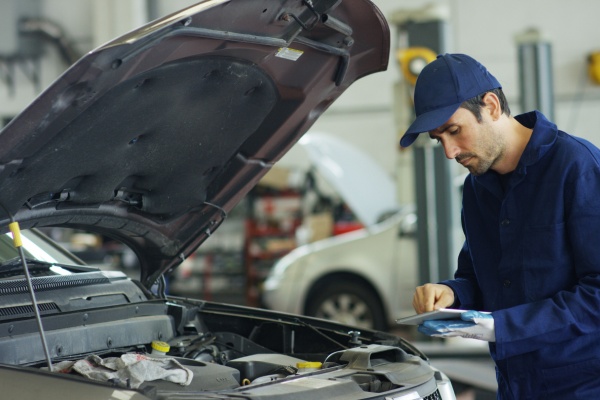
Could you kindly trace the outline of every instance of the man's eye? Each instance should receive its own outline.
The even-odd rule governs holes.
[[[458,133],[459,131],[459,129],[454,129],[456,130],[449,131],[447,132],[451,135],[454,135]]]

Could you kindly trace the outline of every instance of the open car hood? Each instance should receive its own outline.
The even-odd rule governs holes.
[[[162,274],[185,259],[222,223],[227,214],[349,85],[363,76],[386,69],[389,56],[389,28],[380,12],[369,0],[208,0],[149,24],[92,51],[73,65],[0,133],[0,224],[5,231],[11,215],[25,228],[49,226],[80,228],[108,235],[129,245],[140,258],[142,283],[148,287]]]

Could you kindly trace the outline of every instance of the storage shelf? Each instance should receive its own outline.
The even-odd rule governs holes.
[[[298,191],[284,190],[270,190],[258,187],[249,194],[246,220],[245,225],[244,266],[246,273],[246,303],[250,306],[259,306],[259,295],[260,287],[276,260],[282,257],[296,247],[295,232],[302,222],[301,217],[301,195]]]

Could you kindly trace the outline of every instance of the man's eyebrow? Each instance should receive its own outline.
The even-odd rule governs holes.
[[[456,124],[452,123],[448,123],[443,125],[438,128],[431,131],[429,133],[430,138],[435,138],[431,135],[437,135],[441,134],[449,129]]]

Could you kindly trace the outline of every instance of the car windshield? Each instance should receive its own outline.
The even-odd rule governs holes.
[[[29,262],[38,262],[38,264],[45,264],[50,266],[55,264],[64,265],[72,265],[76,266],[84,264],[78,258],[57,246],[47,237],[37,230],[23,230],[21,233],[22,246],[25,257]],[[0,266],[20,265],[20,258],[18,250],[14,245],[11,232],[0,236]]]

